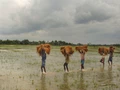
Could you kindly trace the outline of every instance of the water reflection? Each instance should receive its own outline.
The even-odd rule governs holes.
[[[69,86],[68,77],[69,74],[68,73],[64,73],[63,76],[63,83],[60,85],[60,89],[63,90],[71,90]]]
[[[104,80],[108,79],[111,80],[112,80],[112,67],[110,66],[108,66],[108,70],[107,73],[104,69],[104,67],[102,67],[100,68],[99,79]]]
[[[104,67],[102,67],[100,68],[100,72],[98,72],[98,79],[97,77],[98,81],[99,86],[103,86],[99,88],[105,89],[108,90],[109,90],[109,89],[112,85],[112,66],[111,68],[109,65],[108,70],[104,70]]]
[[[47,90],[46,85],[46,77],[45,76],[47,75],[43,74],[41,76],[41,89],[39,90]]]
[[[100,72],[98,72],[98,78],[100,81],[100,82],[105,80],[105,77],[104,66],[102,67],[100,67]]]
[[[113,78],[112,77],[112,66],[108,66],[108,74],[109,84],[111,82]]]
[[[80,75],[80,81],[79,86],[78,86],[80,90],[86,90],[86,87],[84,81],[84,72],[81,72]]]
[[[102,67],[100,67],[100,73],[103,72],[104,72],[104,66]]]

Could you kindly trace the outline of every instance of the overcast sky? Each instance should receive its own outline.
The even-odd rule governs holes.
[[[12,40],[19,39],[17,40],[29,39],[30,41],[35,40],[33,41],[43,40],[47,41],[58,40],[62,40],[67,42],[76,43],[82,43],[107,44],[120,43],[120,0],[0,0],[0,39],[4,40],[8,39]]]

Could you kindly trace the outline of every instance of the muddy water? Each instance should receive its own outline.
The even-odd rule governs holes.
[[[14,48],[7,50],[0,50],[0,90],[119,90],[120,88],[120,54],[114,54],[113,62],[113,66],[108,66],[107,59],[108,59],[108,55],[106,58],[105,63],[105,67],[103,67],[101,63],[99,61],[101,57],[100,56],[97,52],[88,52],[86,55],[85,67],[85,71],[84,72],[80,71],[80,55],[76,52],[71,56],[69,66],[70,71],[69,73],[65,73],[63,70],[64,57],[63,56],[59,51],[59,49],[57,49],[53,48],[50,55],[48,56],[47,57],[46,66],[47,72],[46,74],[42,74],[40,70],[41,63],[41,59],[37,54],[34,48],[32,47],[33,48],[13,49]]]

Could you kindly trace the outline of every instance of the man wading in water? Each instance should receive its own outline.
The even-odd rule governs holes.
[[[42,62],[41,69],[42,73],[46,73],[45,62],[46,64],[46,53],[44,47],[43,49],[43,45],[40,52],[40,54],[42,58]]]
[[[38,55],[42,57],[41,72],[43,73],[46,73],[46,68],[45,68],[47,53],[49,56],[51,48],[50,44],[42,44],[36,47],[37,51],[38,54],[40,54]]]
[[[84,71],[84,67],[85,57],[85,51],[84,50],[80,50],[81,60],[81,70]]]

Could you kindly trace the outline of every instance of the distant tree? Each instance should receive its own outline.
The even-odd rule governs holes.
[[[0,40],[0,45],[4,44],[11,45],[29,45],[27,44],[31,45],[35,45],[48,43],[52,45],[58,46],[67,45],[83,45],[80,43],[74,44],[69,42],[61,41],[62,40],[58,41],[57,40],[53,41],[50,42],[48,40],[47,42],[43,40],[44,41],[30,41],[27,39],[21,40],[23,41],[16,40],[12,40],[6,39],[8,40]],[[120,44],[94,44],[88,43],[88,45],[96,47],[94,46],[108,46],[112,45],[115,46],[120,47]]]
[[[25,39],[21,41],[21,44],[26,45],[27,45],[29,44],[29,40],[27,39]]]
[[[0,44],[4,43],[2,42],[4,41],[0,40]]]
[[[83,44],[81,44],[81,43],[77,43],[78,46]]]
[[[20,44],[20,41],[18,40],[14,40],[13,39],[12,44]]]

